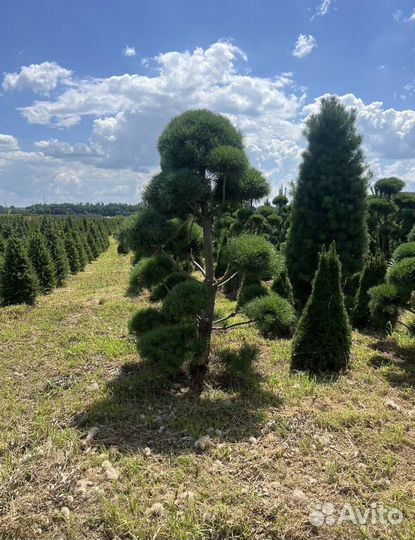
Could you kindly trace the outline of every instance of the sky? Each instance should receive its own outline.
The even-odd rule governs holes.
[[[357,128],[362,135],[366,161],[375,179],[385,176],[398,176],[407,182],[406,190],[415,190],[415,2],[409,0],[107,0],[2,0],[0,23],[0,205],[26,206],[38,202],[120,201],[135,204],[140,198],[143,187],[158,170],[159,158],[156,147],[160,133],[172,117],[188,109],[207,108],[226,115],[243,134],[250,162],[265,173],[274,192],[296,178],[306,142],[301,132],[307,116],[317,110],[320,97],[336,93],[346,106],[357,109]]]

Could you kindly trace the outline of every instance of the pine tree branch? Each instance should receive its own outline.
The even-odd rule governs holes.
[[[217,324],[224,321],[229,319],[237,315],[237,312],[234,312],[229,315],[223,318],[213,321],[213,324]]]
[[[243,325],[248,324],[254,323],[256,321],[252,320],[247,320],[249,321],[246,321],[235,323],[231,325],[223,327],[213,327],[213,330],[221,331],[225,331],[232,328]]]

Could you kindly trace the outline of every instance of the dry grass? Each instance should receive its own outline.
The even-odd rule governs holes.
[[[179,380],[167,384],[137,359],[134,342],[126,336],[127,321],[141,301],[124,296],[129,260],[116,255],[114,246],[83,273],[69,280],[68,286],[40,299],[37,307],[0,308],[0,373],[2,382],[0,397],[0,538],[88,538],[193,538],[356,538],[411,539],[415,538],[414,428],[415,342],[399,334],[385,340],[354,333],[353,363],[349,373],[333,381],[320,381],[304,375],[289,375],[290,342],[283,340],[274,342],[261,339],[254,329],[242,327],[215,339],[215,350],[240,344],[245,338],[261,347],[256,376],[241,386],[230,388],[223,384],[220,367],[216,366],[200,399],[190,396]],[[405,514],[401,525],[354,525],[349,522],[316,528],[309,523],[309,512],[324,502],[364,509],[375,503],[398,508]],[[194,440],[209,433],[212,445],[202,453],[194,450]],[[113,480],[102,463],[111,461]],[[222,299],[218,308],[223,310],[228,302]]]

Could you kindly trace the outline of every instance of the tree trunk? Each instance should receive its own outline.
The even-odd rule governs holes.
[[[199,392],[202,390],[203,384],[208,368],[211,344],[211,338],[214,315],[216,292],[214,273],[213,241],[212,226],[212,217],[209,212],[207,204],[202,207],[202,223],[204,246],[205,272],[205,282],[212,290],[211,299],[206,311],[199,322],[198,327],[198,338],[202,341],[203,345],[197,356],[193,360],[190,371],[192,382],[192,387]]]

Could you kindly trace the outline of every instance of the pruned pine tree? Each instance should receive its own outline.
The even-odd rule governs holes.
[[[228,267],[221,276],[214,274],[218,251],[214,239],[214,223],[232,203],[249,201],[269,191],[259,172],[251,169],[244,151],[242,136],[224,116],[205,110],[195,110],[183,113],[172,120],[161,134],[158,144],[162,171],[152,179],[146,188],[143,197],[144,203],[131,227],[128,244],[135,251],[140,267],[137,271],[142,281],[148,267],[153,269],[151,274],[166,285],[169,273],[189,270],[189,263],[202,274],[203,283],[194,279],[188,279],[175,284],[164,298],[160,312],[162,316],[154,316],[154,307],[149,315],[147,310],[141,310],[134,319],[140,323],[138,346],[142,355],[159,363],[176,369],[189,360],[189,371],[194,388],[200,389],[208,369],[212,331],[230,328],[229,320],[235,313],[215,320],[215,301],[218,290],[239,274],[238,262],[230,257]],[[261,265],[261,272],[272,272],[272,246],[267,241],[256,250],[252,250],[254,262]],[[201,236],[194,240],[186,234],[180,245],[183,252],[179,257],[172,247],[183,232],[197,230],[198,226]],[[265,188],[254,193],[246,189],[247,176],[260,179]],[[240,252],[248,251],[252,237],[247,237],[240,242],[239,258],[249,259]],[[165,260],[160,258],[162,253],[171,259],[172,266],[166,270]],[[159,273],[154,269],[163,263],[163,267]],[[201,247],[201,257],[197,252],[198,242]],[[175,355],[173,365],[170,359],[173,350]],[[142,332],[144,318],[146,331]]]

